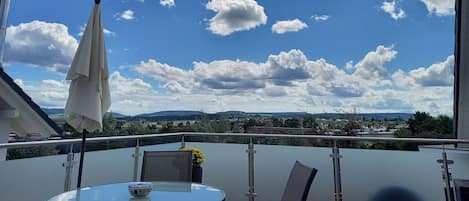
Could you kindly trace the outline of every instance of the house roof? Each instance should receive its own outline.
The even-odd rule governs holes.
[[[2,67],[0,67],[0,79],[2,79],[8,85],[28,104],[30,108],[42,118],[47,124],[49,126],[60,135],[62,134],[62,129],[51,119],[48,116],[28,95],[22,90],[20,86],[18,86],[10,76],[5,72],[4,71]]]

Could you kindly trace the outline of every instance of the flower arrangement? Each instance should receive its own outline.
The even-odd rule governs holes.
[[[201,164],[203,163],[205,159],[205,155],[199,148],[193,147],[186,147],[179,149],[182,151],[192,151],[192,155],[193,165],[195,167],[200,167],[200,163]]]

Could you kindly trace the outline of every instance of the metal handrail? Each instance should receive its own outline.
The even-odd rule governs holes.
[[[204,133],[190,132],[188,133],[180,133],[186,136],[225,136],[230,137],[228,136],[239,137],[261,137],[284,138],[297,138],[314,139],[331,140],[344,141],[342,140],[361,141],[389,141],[412,142],[429,143],[450,144],[469,144],[469,140],[455,139],[444,139],[422,138],[402,138],[380,137],[370,137],[348,136],[341,136],[319,135],[303,135],[281,134],[264,134],[242,133]]]
[[[82,141],[82,139],[68,139],[54,140],[34,141],[26,142],[4,143],[0,143],[0,149],[7,148],[14,148],[29,147],[33,146],[52,145],[75,144],[80,144]],[[178,133],[169,133],[167,134],[159,134],[137,135],[122,136],[102,137],[98,137],[88,138],[86,139],[87,143],[90,142],[103,142],[113,140],[123,140],[140,139],[149,138],[160,137],[179,136],[182,134]]]
[[[302,135],[280,134],[266,134],[244,133],[211,133],[189,132],[182,132],[178,133],[153,134],[141,135],[118,136],[106,137],[87,138],[87,142],[100,142],[114,140],[123,140],[153,138],[157,137],[186,136],[199,136],[203,137],[212,136],[237,137],[259,137],[282,138],[312,139],[330,140],[343,141],[347,140],[354,141],[374,141],[397,142],[410,142],[419,143],[442,144],[469,144],[469,140],[457,139],[444,139],[422,138],[402,138],[380,137],[369,137],[347,136],[312,135]],[[74,144],[78,144],[82,142],[81,139],[64,139],[62,140],[55,140],[35,141],[27,142],[5,143],[0,143],[0,149],[9,148],[17,148],[34,146],[49,145]]]

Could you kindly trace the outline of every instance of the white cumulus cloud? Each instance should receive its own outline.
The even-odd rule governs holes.
[[[274,55],[269,55],[266,61],[259,63],[237,60],[217,60],[209,62],[194,62],[192,70],[186,70],[161,63],[151,59],[147,62],[142,62],[136,66],[136,71],[145,76],[151,77],[157,80],[167,82],[163,87],[173,92],[185,93],[189,90],[195,90],[213,92],[216,94],[248,94],[252,93],[265,95],[272,97],[284,96],[291,94],[308,92],[312,95],[319,96],[353,97],[360,97],[367,91],[368,87],[374,87],[367,80],[353,74],[349,74],[333,65],[328,63],[325,59],[309,60],[303,52],[293,48],[292,50]]]
[[[236,60],[237,61],[229,60],[217,60],[209,63],[201,62],[194,62],[193,78],[195,87],[208,90],[223,90],[227,92],[232,91],[240,91],[252,89],[265,88],[265,69],[256,63]]]
[[[415,80],[409,76],[408,75],[406,72],[400,69],[395,72],[391,76],[393,80],[395,85],[402,88],[412,88],[416,86]]]
[[[63,83],[65,82],[62,82],[54,80],[48,79],[49,80],[44,80],[42,81],[43,85],[44,86],[48,88],[64,88],[67,86]]]
[[[311,16],[311,18],[312,19],[317,22],[321,21],[325,21],[331,18],[331,16],[329,15],[315,15]]]
[[[175,81],[170,81],[164,85],[163,88],[165,88],[170,91],[174,93],[190,94],[190,89],[187,88],[182,86],[179,82]]]
[[[354,68],[353,61],[351,60],[347,62],[346,61],[345,69],[348,71],[352,71]]]
[[[12,63],[16,62],[46,67],[51,71],[65,73],[67,70],[72,60],[78,44],[77,40],[69,34],[67,25],[57,23],[52,23],[41,21],[31,21],[33,22],[24,23],[8,27],[6,35],[5,56],[5,62]]]
[[[51,107],[55,108],[60,107],[64,107],[66,100],[68,96],[68,85],[63,81],[53,80],[49,79],[47,80],[43,80],[38,83],[32,83],[26,82],[22,84],[22,88],[36,103],[42,107]]]
[[[278,21],[274,24],[272,26],[272,31],[275,33],[279,34],[283,34],[287,32],[297,32],[308,27],[308,25],[300,20],[299,19],[295,19],[293,20],[288,20]]]
[[[140,79],[135,79],[126,77],[117,71],[111,74],[109,78],[112,104],[111,105],[113,111],[122,112],[126,114],[136,114],[137,112],[148,111],[152,110],[152,106],[154,106],[154,101],[159,99],[157,92],[153,90],[152,86],[148,83]],[[36,83],[36,81],[28,82],[21,82],[21,86],[26,93],[31,96],[32,99],[42,107],[57,108],[64,108],[68,94],[69,84],[64,81],[49,79]],[[142,108],[138,106],[146,106],[146,108]]]
[[[451,55],[445,60],[432,64],[425,68],[418,68],[407,71],[398,70],[392,76],[394,81],[392,87],[378,87],[352,72],[347,72],[328,62],[323,57],[312,61],[301,50],[294,49],[269,56],[265,62],[258,63],[238,60],[217,60],[209,62],[194,62],[194,69],[184,69],[162,64],[156,61],[147,63],[158,63],[164,67],[156,67],[164,70],[166,75],[155,76],[150,73],[142,74],[162,81],[160,88],[172,93],[159,93],[153,89],[151,84],[141,79],[129,78],[119,72],[113,72],[110,77],[110,83],[112,95],[112,111],[127,114],[136,114],[164,110],[202,110],[206,112],[214,112],[230,110],[254,111],[259,112],[291,111],[324,112],[347,111],[351,108],[356,108],[361,112],[399,112],[428,111],[434,114],[450,114],[452,106],[451,67],[454,59]],[[16,82],[21,84],[23,89],[40,105],[44,107],[63,107],[68,93],[68,85],[65,81],[51,80],[44,80],[38,83],[21,81],[16,78]],[[272,79],[276,73],[285,70],[298,70],[288,76]],[[178,78],[181,74],[185,79]],[[308,77],[303,76],[305,72]]]
[[[170,8],[174,6],[175,6],[175,0],[160,0],[160,5]]]
[[[134,11],[129,9],[127,10],[126,10],[121,13],[116,13],[114,16],[115,19],[118,20],[122,20],[120,19],[127,20],[131,20],[135,19],[134,12]]]
[[[399,8],[397,3],[396,0],[394,0],[390,2],[386,1],[383,2],[381,8],[384,12],[388,13],[394,20],[397,20],[406,17],[406,15],[405,11],[401,8]]]
[[[130,79],[125,77],[120,74],[120,72],[116,71],[111,74],[109,80],[110,85],[111,89],[112,92],[119,95],[134,94],[140,94],[149,92],[152,88],[152,86],[148,83],[140,79]]]
[[[117,103],[121,105],[134,105],[139,111],[146,107],[155,112],[155,102],[164,105],[164,109],[172,108],[179,109],[191,109],[209,111],[239,110],[248,111],[287,111],[308,111],[313,112],[336,111],[342,109],[358,108],[362,112],[398,112],[429,111],[433,114],[447,114],[451,109],[452,87],[452,66],[454,62],[452,56],[443,61],[431,65],[425,68],[417,68],[407,71],[397,70],[389,76],[385,64],[397,57],[397,50],[392,46],[385,46],[379,45],[373,50],[366,53],[364,57],[356,63],[349,61],[346,68],[340,68],[323,58],[309,59],[300,49],[292,49],[267,56],[265,62],[257,62],[238,60],[215,60],[207,62],[193,62],[193,67],[188,69],[180,68],[152,60],[135,65],[141,75],[153,78],[161,82],[160,88],[172,93],[166,95],[158,94],[142,95],[137,98],[127,96]]]
[[[454,12],[455,0],[421,0],[425,5],[429,13],[434,14],[438,16],[443,16],[454,15],[455,11]]]
[[[103,27],[103,31],[104,35],[109,36],[116,36],[116,33],[108,29],[104,28]],[[78,36],[81,36],[79,37],[83,36],[84,31],[86,27],[86,23],[82,26],[80,26],[80,33],[79,31]]]
[[[171,66],[167,64],[157,62],[156,60],[150,59],[146,62],[142,61],[135,68],[136,71],[141,74],[152,77],[157,80],[161,81],[165,81],[165,82],[173,80],[178,81],[188,81],[189,77],[189,73],[179,68]]]
[[[267,67],[268,73],[267,77],[277,85],[291,85],[293,80],[304,80],[310,78],[311,74],[309,65],[309,61],[305,54],[301,50],[293,49],[287,52],[281,52],[277,55],[269,55],[266,63]]]
[[[360,61],[355,65],[356,70],[354,74],[363,78],[366,80],[381,80],[387,76],[387,70],[384,64],[390,61],[395,58],[398,52],[394,48],[393,46],[386,47],[380,44],[375,51],[370,52]]]
[[[422,67],[417,68],[412,70],[407,73],[401,70],[399,70],[392,75],[393,79],[397,86],[404,88],[408,88],[418,86],[425,87],[452,86],[454,81],[454,56],[452,55],[447,57],[445,61],[435,63],[426,68]]]
[[[209,26],[207,29],[211,31],[212,33],[224,36],[232,34],[233,32],[249,30],[261,25],[266,24],[267,20],[267,16],[264,11],[264,7],[260,5],[254,0],[210,0],[206,5],[206,9],[216,12],[216,15],[209,20]]]
[[[266,95],[270,97],[278,97],[287,96],[288,94],[288,93],[285,88],[286,87],[273,86],[269,86],[267,87],[260,92],[264,92],[265,94]]]
[[[19,87],[24,88],[25,84],[24,86],[24,81],[21,79],[14,79],[14,81]]]

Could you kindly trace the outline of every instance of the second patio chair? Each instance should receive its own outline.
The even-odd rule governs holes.
[[[306,201],[311,185],[316,174],[318,170],[314,168],[311,168],[303,164],[298,161],[296,161],[291,172],[288,180],[287,185],[283,194],[281,201]]]
[[[143,161],[141,175],[141,181],[159,181],[182,182],[192,182],[192,152],[188,151],[144,151]]]

